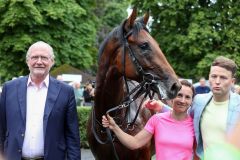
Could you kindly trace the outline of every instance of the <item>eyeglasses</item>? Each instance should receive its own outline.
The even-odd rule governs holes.
[[[41,62],[42,61],[46,61],[45,62],[49,60],[49,57],[43,56],[32,56],[29,58],[33,61],[38,61],[40,57]]]

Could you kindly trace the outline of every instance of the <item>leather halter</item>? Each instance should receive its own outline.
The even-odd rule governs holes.
[[[123,65],[124,78],[126,77],[125,74],[125,66],[126,68],[125,64],[126,50],[127,48],[129,51],[129,55],[140,77],[142,77],[143,81],[145,81],[150,84],[155,84],[158,82],[155,80],[159,79],[158,77],[148,72],[144,71],[144,70],[137,59],[136,56],[128,42],[129,35],[130,36],[131,36],[133,32],[131,29],[127,34],[123,34],[124,47],[123,54],[124,54],[123,57],[122,61]],[[144,27],[143,29],[148,32],[147,28]]]

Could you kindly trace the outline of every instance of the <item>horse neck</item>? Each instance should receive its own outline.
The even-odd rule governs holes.
[[[97,75],[96,80],[95,101],[95,106],[94,104],[96,116],[99,119],[101,119],[101,116],[105,114],[107,110],[120,104],[124,96],[124,81],[122,76],[118,71],[117,67],[114,63],[117,53],[113,52],[117,52],[117,48],[121,45],[115,41],[114,42],[106,44],[106,48],[103,53],[100,61]],[[109,45],[110,47],[107,46]]]
[[[96,117],[100,117],[106,113],[106,111],[120,104],[124,96],[123,81],[121,77],[119,79],[115,79],[114,74],[108,76],[101,85],[97,85],[96,91],[95,94],[95,105]]]

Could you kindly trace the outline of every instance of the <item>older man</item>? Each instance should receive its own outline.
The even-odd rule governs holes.
[[[49,76],[49,72],[54,63],[54,55],[52,47],[45,42],[39,41],[30,46],[27,52],[26,61],[30,71],[29,75],[4,83],[0,104],[0,151],[10,160],[28,160],[32,159],[37,160],[65,160],[66,158],[69,160],[80,160],[80,143],[78,123],[75,99],[73,88]]]

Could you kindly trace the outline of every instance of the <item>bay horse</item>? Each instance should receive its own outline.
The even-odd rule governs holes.
[[[134,135],[142,129],[151,115],[149,109],[133,107],[138,102],[125,105],[125,102],[129,102],[134,96],[126,98],[126,93],[132,93],[126,80],[133,80],[140,83],[141,93],[147,90],[152,90],[160,95],[163,99],[171,99],[175,97],[181,86],[175,73],[162,52],[157,42],[150,35],[146,27],[150,15],[147,13],[142,17],[137,19],[137,11],[135,7],[130,16],[119,26],[114,29],[104,40],[99,50],[98,69],[96,77],[95,98],[90,117],[89,118],[87,130],[87,135],[90,148],[96,160],[112,160],[116,159],[125,160],[151,160],[152,148],[150,143],[142,148],[134,150],[130,150],[125,147],[118,141],[116,137],[110,138],[101,124],[102,114],[103,116],[107,112],[111,111],[110,115],[115,117],[115,121],[119,124],[124,131],[132,135]],[[128,127],[129,118],[132,122],[134,118],[134,124],[132,127]],[[131,110],[137,112],[140,114],[133,114]],[[136,87],[140,85],[132,85]]]

